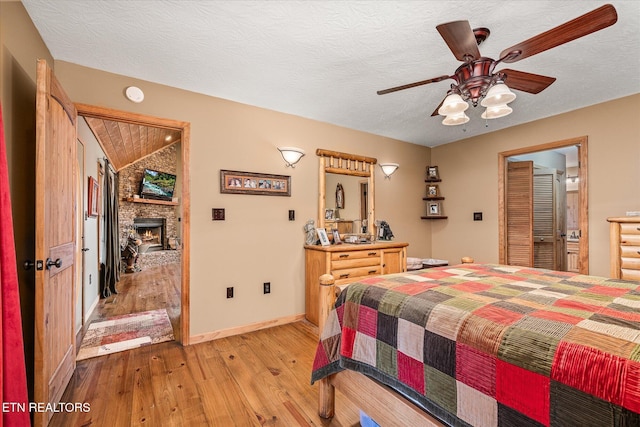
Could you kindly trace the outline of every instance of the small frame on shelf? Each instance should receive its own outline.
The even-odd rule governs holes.
[[[430,217],[437,217],[442,216],[442,210],[441,203],[437,201],[431,201],[427,203],[427,216]]]
[[[427,198],[434,198],[439,197],[441,196],[439,188],[440,187],[436,184],[430,184],[428,185],[427,186]]]
[[[439,171],[438,170],[438,166],[427,166],[427,175],[426,180],[429,181],[440,181]]]
[[[333,220],[334,218],[334,210],[332,209],[325,209],[325,220]]]

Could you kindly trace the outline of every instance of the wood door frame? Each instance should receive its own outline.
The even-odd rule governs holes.
[[[190,123],[182,121],[161,118],[102,107],[77,103],[75,105],[79,116],[92,117],[102,119],[111,120],[146,126],[151,126],[177,130],[181,132],[181,151],[182,161],[181,182],[182,232],[181,285],[180,337],[176,340],[183,345],[189,345],[190,337],[190,216]]]
[[[499,195],[498,210],[499,232],[499,260],[500,264],[506,264],[506,236],[507,230],[506,211],[505,170],[508,158],[514,156],[533,153],[567,147],[576,146],[578,150],[578,159],[579,165],[578,170],[579,182],[578,186],[579,208],[579,226],[581,234],[579,242],[579,273],[588,275],[589,269],[589,260],[588,195],[588,136],[583,136],[547,143],[535,146],[531,146],[498,153],[498,163],[499,174],[498,191]]]

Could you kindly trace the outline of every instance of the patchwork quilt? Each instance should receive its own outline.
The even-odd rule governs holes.
[[[350,285],[341,293],[321,335],[313,367],[311,383],[344,369],[359,371],[395,389],[449,425],[464,426],[640,426],[640,283],[629,281],[539,269],[496,265],[465,264],[368,278]]]

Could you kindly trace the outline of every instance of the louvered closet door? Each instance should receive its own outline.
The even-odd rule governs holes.
[[[534,267],[558,270],[558,264],[556,258],[556,213],[554,196],[555,192],[554,186],[556,181],[555,170],[542,168],[544,169],[535,169],[533,179],[533,225],[534,247]]]
[[[506,221],[507,225],[506,248],[506,259],[508,265],[532,267],[534,262],[533,245],[533,161],[527,161],[523,162],[508,162],[507,167],[506,190]]]

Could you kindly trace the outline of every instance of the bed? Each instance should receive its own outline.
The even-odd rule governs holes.
[[[463,264],[368,278],[347,286],[336,299],[332,276],[321,277],[320,334],[312,372],[312,383],[319,381],[319,414],[328,419],[334,415],[335,386],[381,425],[530,426],[640,426],[640,287],[638,282],[523,267],[479,264]]]

